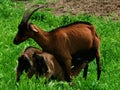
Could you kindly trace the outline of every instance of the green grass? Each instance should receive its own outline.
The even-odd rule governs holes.
[[[1,0],[0,3],[0,14],[0,90],[51,90],[119,90],[120,78],[119,80],[120,72],[120,54],[119,56],[120,48],[120,21],[113,21],[111,16],[106,19],[105,17],[100,18],[95,16],[82,15],[72,16],[68,14],[69,15],[63,16],[56,16],[47,11],[41,12],[37,12],[32,16],[31,21],[41,28],[46,31],[49,31],[57,27],[61,26],[77,21],[87,21],[92,23],[96,28],[97,32],[99,35],[101,39],[101,48],[100,46],[101,54],[101,62],[102,70],[101,77],[99,81],[96,80],[97,77],[96,72],[96,65],[95,60],[89,64],[89,68],[88,73],[87,80],[84,80],[82,77],[83,72],[80,73],[79,76],[73,79],[73,83],[74,84],[70,85],[66,82],[63,82],[51,81],[44,84],[44,80],[45,79],[41,78],[37,81],[34,76],[30,81],[26,76],[25,73],[21,76],[21,79],[19,83],[15,84],[15,68],[17,65],[17,59],[20,54],[24,48],[28,46],[32,46],[39,47],[32,39],[30,39],[24,42],[19,45],[15,45],[13,44],[13,40],[17,32],[17,27],[20,21],[24,11],[24,4],[20,2],[12,2],[8,0]]]

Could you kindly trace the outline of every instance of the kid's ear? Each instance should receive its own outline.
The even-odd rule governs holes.
[[[37,65],[43,67],[47,67],[46,62],[43,56],[41,56],[38,54],[34,53],[33,56],[35,58]]]
[[[38,32],[38,28],[32,24],[30,24],[30,29],[34,31],[34,32]]]
[[[38,55],[40,54],[34,53],[33,56],[33,58],[35,58],[37,63],[41,63],[45,62],[43,57],[41,56]]]

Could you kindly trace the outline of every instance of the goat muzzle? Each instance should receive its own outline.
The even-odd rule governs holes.
[[[16,38],[13,40],[14,45],[15,44],[16,45],[20,44]]]

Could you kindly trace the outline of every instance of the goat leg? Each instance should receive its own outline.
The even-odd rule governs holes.
[[[65,70],[64,76],[65,74],[65,80],[69,82],[71,82],[71,76],[70,78],[71,74],[71,64],[70,60],[65,60],[69,62],[67,63],[66,61],[65,66],[63,70]]]
[[[71,73],[72,76],[77,76],[82,69],[83,68],[88,64],[85,62],[83,62],[79,64],[78,65],[73,67]]]
[[[16,81],[17,83],[20,79],[21,73],[19,72],[17,72],[16,77]]]
[[[85,78],[85,81],[87,77],[88,65],[87,63],[86,66],[84,68],[83,78]]]
[[[58,58],[58,56],[56,57],[64,72],[64,77],[67,82],[70,82],[71,80],[70,75],[71,77],[70,73],[71,75],[71,57],[67,58],[61,57]]]
[[[100,78],[101,71],[100,60],[100,54],[99,49],[96,54],[96,58],[97,68],[97,73],[98,77],[97,75],[97,80],[101,79]]]

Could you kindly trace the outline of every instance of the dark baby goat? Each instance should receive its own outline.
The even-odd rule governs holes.
[[[18,82],[23,71],[25,70],[26,74],[27,72],[27,77],[30,78],[34,75],[35,75],[37,79],[40,76],[44,76],[49,79],[51,78],[54,79],[60,80],[64,80],[64,76],[63,72],[64,73],[61,67],[57,61],[56,60],[54,56],[48,53],[44,52],[43,52],[40,50],[36,48],[32,47],[28,47],[28,49],[27,47],[18,59],[18,65],[16,71],[16,81]]]

